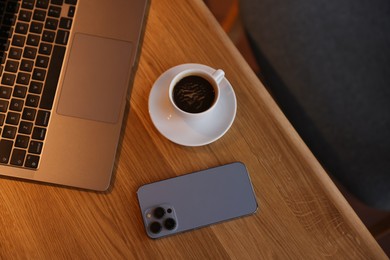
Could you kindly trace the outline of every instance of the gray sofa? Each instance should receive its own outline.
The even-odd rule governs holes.
[[[353,194],[367,205],[385,210],[390,210],[390,0],[384,0],[332,0],[293,1],[273,0],[241,0],[240,4],[241,16],[261,70],[261,76],[265,83],[285,114],[325,169]]]

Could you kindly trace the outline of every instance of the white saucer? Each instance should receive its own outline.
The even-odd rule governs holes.
[[[211,73],[215,71],[213,68],[199,64],[182,64],[166,71],[157,79],[152,88],[149,97],[149,113],[153,123],[159,132],[168,139],[177,144],[188,146],[200,146],[208,144],[215,141],[224,135],[231,126],[235,118],[237,106],[236,97],[233,89],[228,80],[224,78],[221,83],[220,94],[220,98],[214,110],[201,119],[189,120],[184,118],[175,111],[168,97],[168,90],[170,82],[175,75],[181,71],[191,68],[195,68],[202,69]]]

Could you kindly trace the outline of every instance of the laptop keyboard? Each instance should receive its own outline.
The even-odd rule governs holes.
[[[0,133],[0,164],[33,169],[38,168],[56,91],[72,23],[78,0],[1,0],[0,5]]]

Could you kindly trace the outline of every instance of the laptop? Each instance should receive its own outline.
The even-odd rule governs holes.
[[[132,79],[136,69],[139,50],[148,7],[148,0],[0,0],[0,7],[0,152],[0,175],[100,191],[106,190],[110,185],[126,104],[130,94]]]

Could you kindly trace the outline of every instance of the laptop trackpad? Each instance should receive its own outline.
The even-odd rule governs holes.
[[[118,122],[122,104],[122,98],[127,92],[128,82],[131,69],[131,62],[132,44],[128,42],[77,33],[71,47],[71,52],[66,70],[59,102],[57,112],[62,115],[110,123],[114,123]]]

